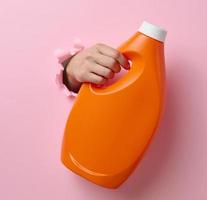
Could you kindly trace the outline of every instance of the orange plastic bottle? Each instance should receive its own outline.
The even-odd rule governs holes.
[[[130,70],[116,82],[104,88],[99,88],[89,83],[82,84],[67,121],[62,146],[62,150],[61,159],[65,166],[77,174],[99,185],[109,188],[116,188],[124,182],[132,172],[140,160],[157,128],[161,115],[163,109],[165,92],[165,73],[164,50],[164,40],[166,35],[166,31],[159,27],[146,22],[144,22],[137,32],[117,49],[133,62]]]

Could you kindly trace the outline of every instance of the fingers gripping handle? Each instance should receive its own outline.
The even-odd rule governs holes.
[[[131,84],[133,84],[134,81],[138,79],[140,75],[143,70],[143,66],[144,67],[142,59],[139,53],[133,50],[128,51],[127,49],[126,51],[120,48],[118,50],[127,58],[131,61],[131,67],[129,71],[123,76],[114,83],[104,88],[100,88],[93,86],[93,84],[89,83],[89,88],[92,93],[96,95],[105,95],[112,94],[118,92],[122,90]]]

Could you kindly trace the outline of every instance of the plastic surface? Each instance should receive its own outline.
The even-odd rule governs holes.
[[[136,167],[147,147],[155,131],[160,120],[164,102],[165,76],[164,49],[164,44],[139,32],[137,32],[117,49],[132,61],[131,69],[122,77],[119,80],[105,88],[99,88],[89,83],[84,83],[81,88],[67,120],[62,146],[62,152],[61,159],[65,166],[81,176],[99,185],[109,188],[116,188],[124,182]]]

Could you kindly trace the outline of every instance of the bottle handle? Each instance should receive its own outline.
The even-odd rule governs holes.
[[[122,90],[130,85],[137,80],[142,73],[144,69],[144,63],[143,59],[139,53],[134,50],[121,50],[121,48],[117,49],[128,59],[131,61],[131,67],[125,75],[112,84],[104,88],[100,88],[96,87],[91,83],[89,83],[89,88],[92,93],[96,95],[106,95],[115,93]]]

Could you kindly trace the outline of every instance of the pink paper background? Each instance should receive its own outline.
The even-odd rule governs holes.
[[[206,10],[207,4],[205,0],[158,0],[132,1],[116,0],[112,1],[78,0],[71,1],[63,0],[54,1],[9,0],[1,2],[0,11],[0,64],[1,68],[0,81],[0,199],[5,200],[48,200],[124,200],[128,199],[151,200],[207,200],[207,88],[207,41]],[[56,60],[53,56],[53,50],[58,47],[69,48],[74,36],[79,36],[88,46],[100,42],[116,47],[135,32],[143,20],[151,22],[165,27],[168,31],[166,43],[167,101],[165,114],[159,130],[143,160],[137,169],[124,185],[117,190],[108,190],[92,184],[68,171],[60,162],[60,148],[63,130],[70,108],[70,103],[58,89],[53,82],[56,64]]]

